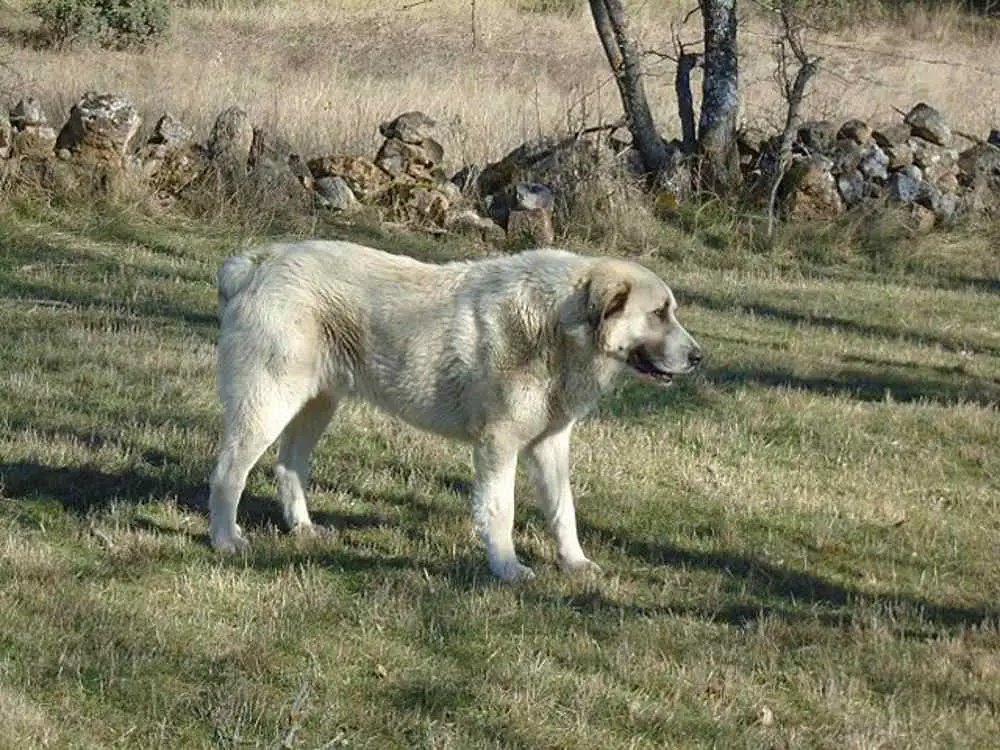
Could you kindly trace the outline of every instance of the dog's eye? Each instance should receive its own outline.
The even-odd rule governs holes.
[[[665,321],[669,319],[670,312],[670,308],[669,304],[665,304],[665,305],[655,311],[654,310],[654,315],[661,320]]]

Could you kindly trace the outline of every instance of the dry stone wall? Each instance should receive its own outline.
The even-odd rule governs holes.
[[[386,220],[432,232],[455,232],[497,242],[512,237],[523,243],[550,244],[555,240],[554,220],[566,222],[589,194],[608,202],[635,199],[622,185],[637,182],[639,161],[621,129],[530,140],[490,164],[466,166],[450,177],[444,170],[444,149],[435,137],[436,121],[421,111],[406,112],[378,126],[383,141],[374,156],[335,154],[303,157],[279,136],[254,126],[245,110],[233,106],[221,111],[204,143],[176,117],[164,112],[145,143],[135,142],[143,119],[127,97],[90,91],[74,104],[59,130],[48,122],[40,103],[29,96],[17,102],[0,123],[0,190],[9,189],[27,174],[43,187],[138,185],[158,201],[169,203],[205,187],[234,198],[245,193],[267,196],[268,202],[336,212],[351,212],[367,204]],[[909,208],[921,228],[954,222],[967,215],[1000,215],[1000,130],[981,139],[954,131],[941,112],[920,102],[896,122],[871,124],[858,119],[805,121],[797,130],[791,164],[780,178],[778,207],[783,218],[827,221],[859,206],[901,205]],[[778,135],[741,133],[741,162],[752,199],[762,205],[776,178]],[[674,207],[690,197],[691,160],[676,152],[666,173],[650,183],[658,194],[656,204]]]

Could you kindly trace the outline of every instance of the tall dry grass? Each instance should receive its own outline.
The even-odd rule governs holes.
[[[8,102],[26,93],[39,97],[54,121],[62,120],[75,99],[88,89],[119,91],[132,98],[149,124],[168,109],[205,136],[218,112],[234,103],[246,108],[256,123],[280,133],[306,154],[340,151],[370,152],[377,146],[377,123],[407,109],[420,108],[438,119],[449,165],[493,159],[529,136],[616,119],[620,104],[584,3],[543,3],[519,0],[477,2],[474,19],[468,0],[393,0],[386,2],[291,0],[273,3],[221,0],[178,4],[170,37],[147,51],[111,51],[83,47],[58,51],[36,49],[26,42],[32,26],[23,0],[0,5],[0,90]],[[1000,82],[1000,69],[988,61],[1000,58],[1000,40],[965,24],[953,10],[914,10],[903,16],[869,14],[864,23],[842,26],[840,31],[809,34],[808,47],[825,60],[806,105],[806,117],[891,119],[920,99],[943,109],[959,129],[981,134],[1000,123],[1000,100],[991,94]],[[780,121],[783,103],[773,79],[773,28],[765,13],[750,8],[741,27],[742,118],[749,124],[766,125]],[[643,48],[670,52],[673,33],[689,45],[700,39],[699,17],[688,17],[691,4],[669,0],[629,3],[633,29]],[[661,130],[669,137],[678,133],[672,63],[649,55],[647,86]],[[556,12],[537,12],[538,7],[556,7]]]

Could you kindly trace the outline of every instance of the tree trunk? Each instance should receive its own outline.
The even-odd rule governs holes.
[[[624,10],[621,0],[590,0],[590,5],[596,28],[619,89],[628,126],[647,173],[657,174],[665,166],[667,158],[666,146],[656,130],[645,93],[639,56],[634,42],[627,34]]]
[[[737,25],[736,0],[701,0],[700,5],[704,23],[704,39],[705,43],[703,93],[699,126],[700,180],[701,189],[723,195],[731,195],[739,191],[742,183],[736,137],[736,127],[739,101],[738,86]]]

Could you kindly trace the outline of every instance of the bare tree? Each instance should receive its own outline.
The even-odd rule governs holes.
[[[642,78],[641,60],[635,43],[627,31],[624,9],[621,0],[590,0],[589,4],[598,34],[614,75],[622,100],[627,124],[646,171],[655,175],[663,169],[667,160],[667,149],[655,126],[649,107]]]
[[[700,188],[723,195],[735,194],[741,187],[742,181],[736,137],[737,116],[739,104],[736,0],[699,0],[704,24],[704,66],[703,89],[698,139],[699,153],[701,157],[700,172]]]
[[[792,146],[800,121],[800,109],[808,82],[818,70],[821,58],[808,56],[804,48],[802,36],[802,25],[794,14],[792,0],[782,0],[776,10],[782,23],[783,37],[776,41],[777,69],[776,76],[787,103],[786,119],[780,142],[769,196],[767,237],[773,237],[776,198],[781,184],[792,162]],[[798,66],[793,78],[789,72],[790,56]]]

